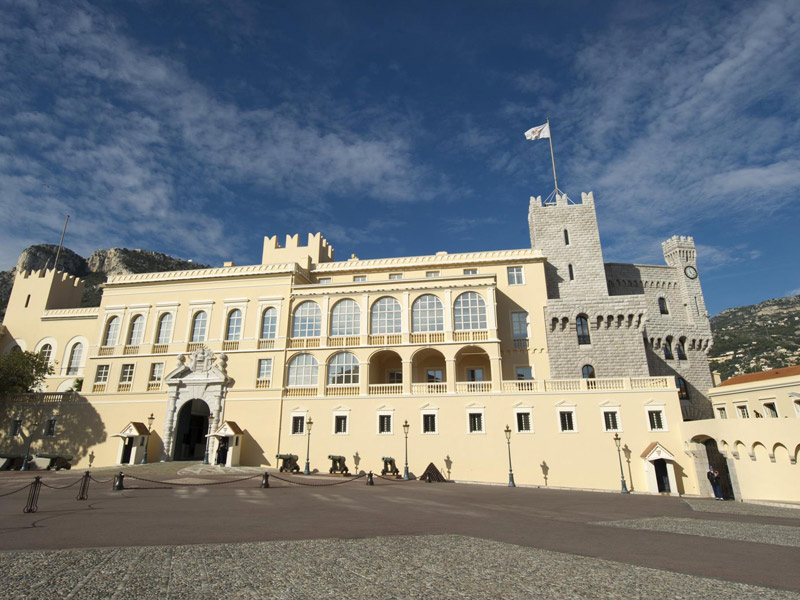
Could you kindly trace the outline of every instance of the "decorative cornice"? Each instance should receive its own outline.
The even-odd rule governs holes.
[[[84,307],[80,308],[54,309],[45,310],[41,318],[43,320],[53,320],[57,319],[61,320],[88,319],[97,319],[100,311],[100,307]]]
[[[372,271],[379,270],[437,266],[454,266],[464,264],[486,264],[512,262],[535,262],[544,260],[544,256],[539,249],[518,249],[508,250],[450,254],[442,253],[431,255],[362,260],[358,259],[325,263],[321,263],[315,266],[312,272],[318,274],[323,274],[354,271]]]
[[[196,280],[219,279],[281,274],[298,274],[307,276],[307,271],[295,263],[284,263],[282,264],[255,265],[201,269],[182,271],[174,271],[120,275],[109,278],[103,287],[114,287],[126,285],[135,285],[145,283],[170,283],[179,281]]]

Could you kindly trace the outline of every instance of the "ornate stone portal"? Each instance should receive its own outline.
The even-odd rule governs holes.
[[[164,381],[168,388],[168,399],[163,433],[164,447],[161,461],[172,461],[175,445],[176,418],[180,410],[186,403],[196,399],[202,400],[210,408],[208,433],[215,431],[219,424],[224,413],[224,403],[227,392],[233,381],[227,374],[227,357],[224,353],[215,354],[204,346],[192,352],[188,357],[182,354],[177,357],[177,367],[165,377]]]

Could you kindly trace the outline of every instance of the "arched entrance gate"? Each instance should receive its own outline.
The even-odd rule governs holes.
[[[200,460],[207,457],[209,439],[206,435],[217,429],[224,412],[224,401],[231,381],[226,372],[227,357],[221,353],[216,355],[204,346],[187,356],[179,355],[177,368],[166,376],[165,383],[168,388],[168,400],[163,434],[164,444],[164,453],[161,460]]]

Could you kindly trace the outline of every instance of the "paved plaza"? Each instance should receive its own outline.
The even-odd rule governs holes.
[[[44,473],[37,513],[23,514],[32,473],[0,473],[0,511],[0,568],[4,574],[0,598],[472,598],[800,598],[800,510],[699,499],[460,484],[432,484],[376,479],[376,486],[366,486],[364,478],[272,476],[268,489],[260,488],[261,470],[217,468],[167,463],[126,468],[125,491],[111,491],[112,469],[93,470],[88,500],[76,501],[81,472]]]

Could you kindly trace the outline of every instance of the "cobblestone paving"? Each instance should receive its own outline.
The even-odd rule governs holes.
[[[198,598],[385,599],[460,598],[464,599],[595,598],[725,598],[798,599],[798,593],[717,580],[462,536],[442,535],[275,542],[0,553],[0,569],[3,573],[2,598]]]
[[[728,521],[714,521],[688,518],[656,517],[649,518],[619,521],[598,522],[599,525],[659,531],[682,534],[761,543],[785,546],[800,547],[800,527]]]
[[[684,498],[683,501],[691,507],[693,511],[704,512],[709,512],[727,514],[772,517],[796,519],[800,519],[800,508],[790,508],[775,506],[751,504],[746,503],[729,501],[721,502],[710,499],[688,499]]]

